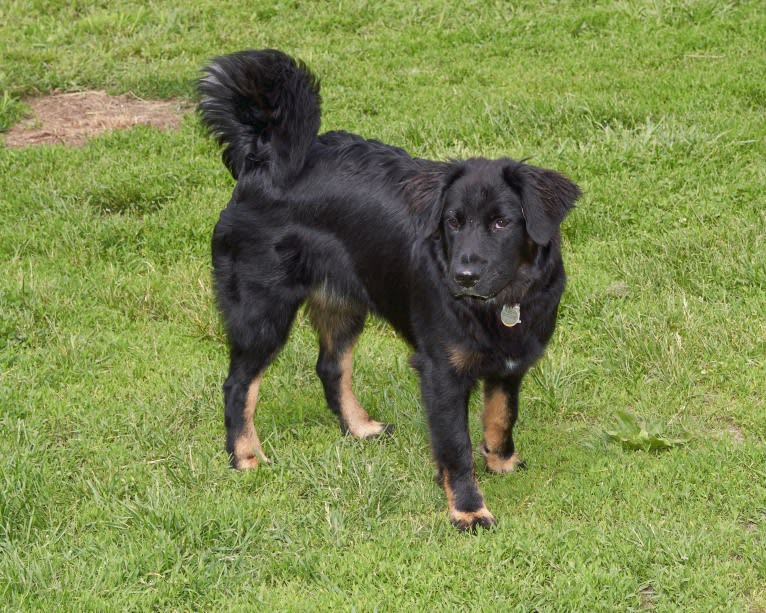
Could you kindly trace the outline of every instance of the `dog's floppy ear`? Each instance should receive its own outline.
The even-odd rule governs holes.
[[[445,201],[445,193],[448,188],[463,172],[462,166],[458,164],[445,163],[420,171],[407,181],[405,187],[405,191],[409,209],[413,217],[417,236],[420,240],[433,236],[438,231]]]
[[[504,179],[520,196],[528,234],[537,245],[547,245],[554,236],[564,218],[580,194],[580,188],[569,179],[555,171],[511,161],[504,169]]]

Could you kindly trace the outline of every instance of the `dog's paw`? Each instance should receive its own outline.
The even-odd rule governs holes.
[[[360,423],[355,423],[353,428],[346,424],[344,430],[348,434],[361,439],[371,439],[386,436],[393,436],[394,428],[393,424],[387,424],[370,419]]]
[[[475,511],[460,511],[453,509],[450,512],[450,519],[453,525],[460,531],[476,532],[477,528],[490,529],[497,525],[497,521],[485,506]]]
[[[496,473],[506,473],[526,468],[526,462],[520,459],[515,453],[508,457],[504,457],[496,453],[490,452],[483,444],[479,450],[485,459],[485,464],[488,471]]]
[[[383,428],[381,430],[378,434],[373,435],[373,437],[385,436],[389,437],[393,436],[394,432],[394,425],[390,424],[382,423]]]
[[[256,454],[251,454],[238,457],[231,455],[230,458],[230,464],[233,469],[240,471],[245,471],[257,468],[260,464],[271,465],[272,461],[264,455],[260,456]]]

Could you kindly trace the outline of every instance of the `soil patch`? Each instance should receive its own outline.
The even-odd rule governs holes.
[[[88,138],[104,132],[129,128],[138,125],[147,125],[163,128],[177,128],[186,109],[179,100],[143,100],[127,95],[112,96],[103,91],[86,91],[71,93],[56,93],[26,101],[32,107],[32,116],[23,120],[8,130],[5,141],[6,147],[20,147],[42,144],[57,144],[82,145]]]

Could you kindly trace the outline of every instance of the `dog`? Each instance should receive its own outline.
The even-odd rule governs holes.
[[[297,312],[303,304],[318,335],[319,353],[316,368],[328,406],[337,415],[342,431],[363,439],[392,432],[391,426],[372,419],[352,392],[352,351],[369,312],[389,322],[415,350],[411,362],[418,372],[438,480],[445,490],[450,520],[461,531],[496,525],[478,487],[468,426],[467,399],[479,380],[483,380],[483,440],[479,447],[489,472],[506,473],[522,466],[511,435],[518,415],[520,386],[525,373],[540,358],[553,332],[565,281],[558,227],[581,193],[577,185],[559,173],[510,159],[438,161],[414,158],[402,149],[339,130],[320,134],[320,82],[305,65],[276,49],[242,51],[211,60],[198,82],[200,118],[223,148],[222,160],[237,183],[211,237],[214,290],[229,342],[230,366],[224,386],[226,445],[233,468],[243,470],[267,461],[253,422],[263,373],[285,343]]]

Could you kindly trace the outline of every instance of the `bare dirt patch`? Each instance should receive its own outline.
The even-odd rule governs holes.
[[[641,610],[653,610],[655,607],[655,602],[657,595],[655,588],[650,583],[640,588],[639,595]]]
[[[163,128],[177,128],[186,108],[179,100],[144,100],[128,95],[112,96],[103,91],[86,91],[71,93],[56,93],[26,101],[32,107],[32,116],[23,120],[7,131],[5,143],[6,147],[20,147],[42,144],[57,144],[82,145],[88,138],[104,132],[125,129],[138,125],[147,125]]]

